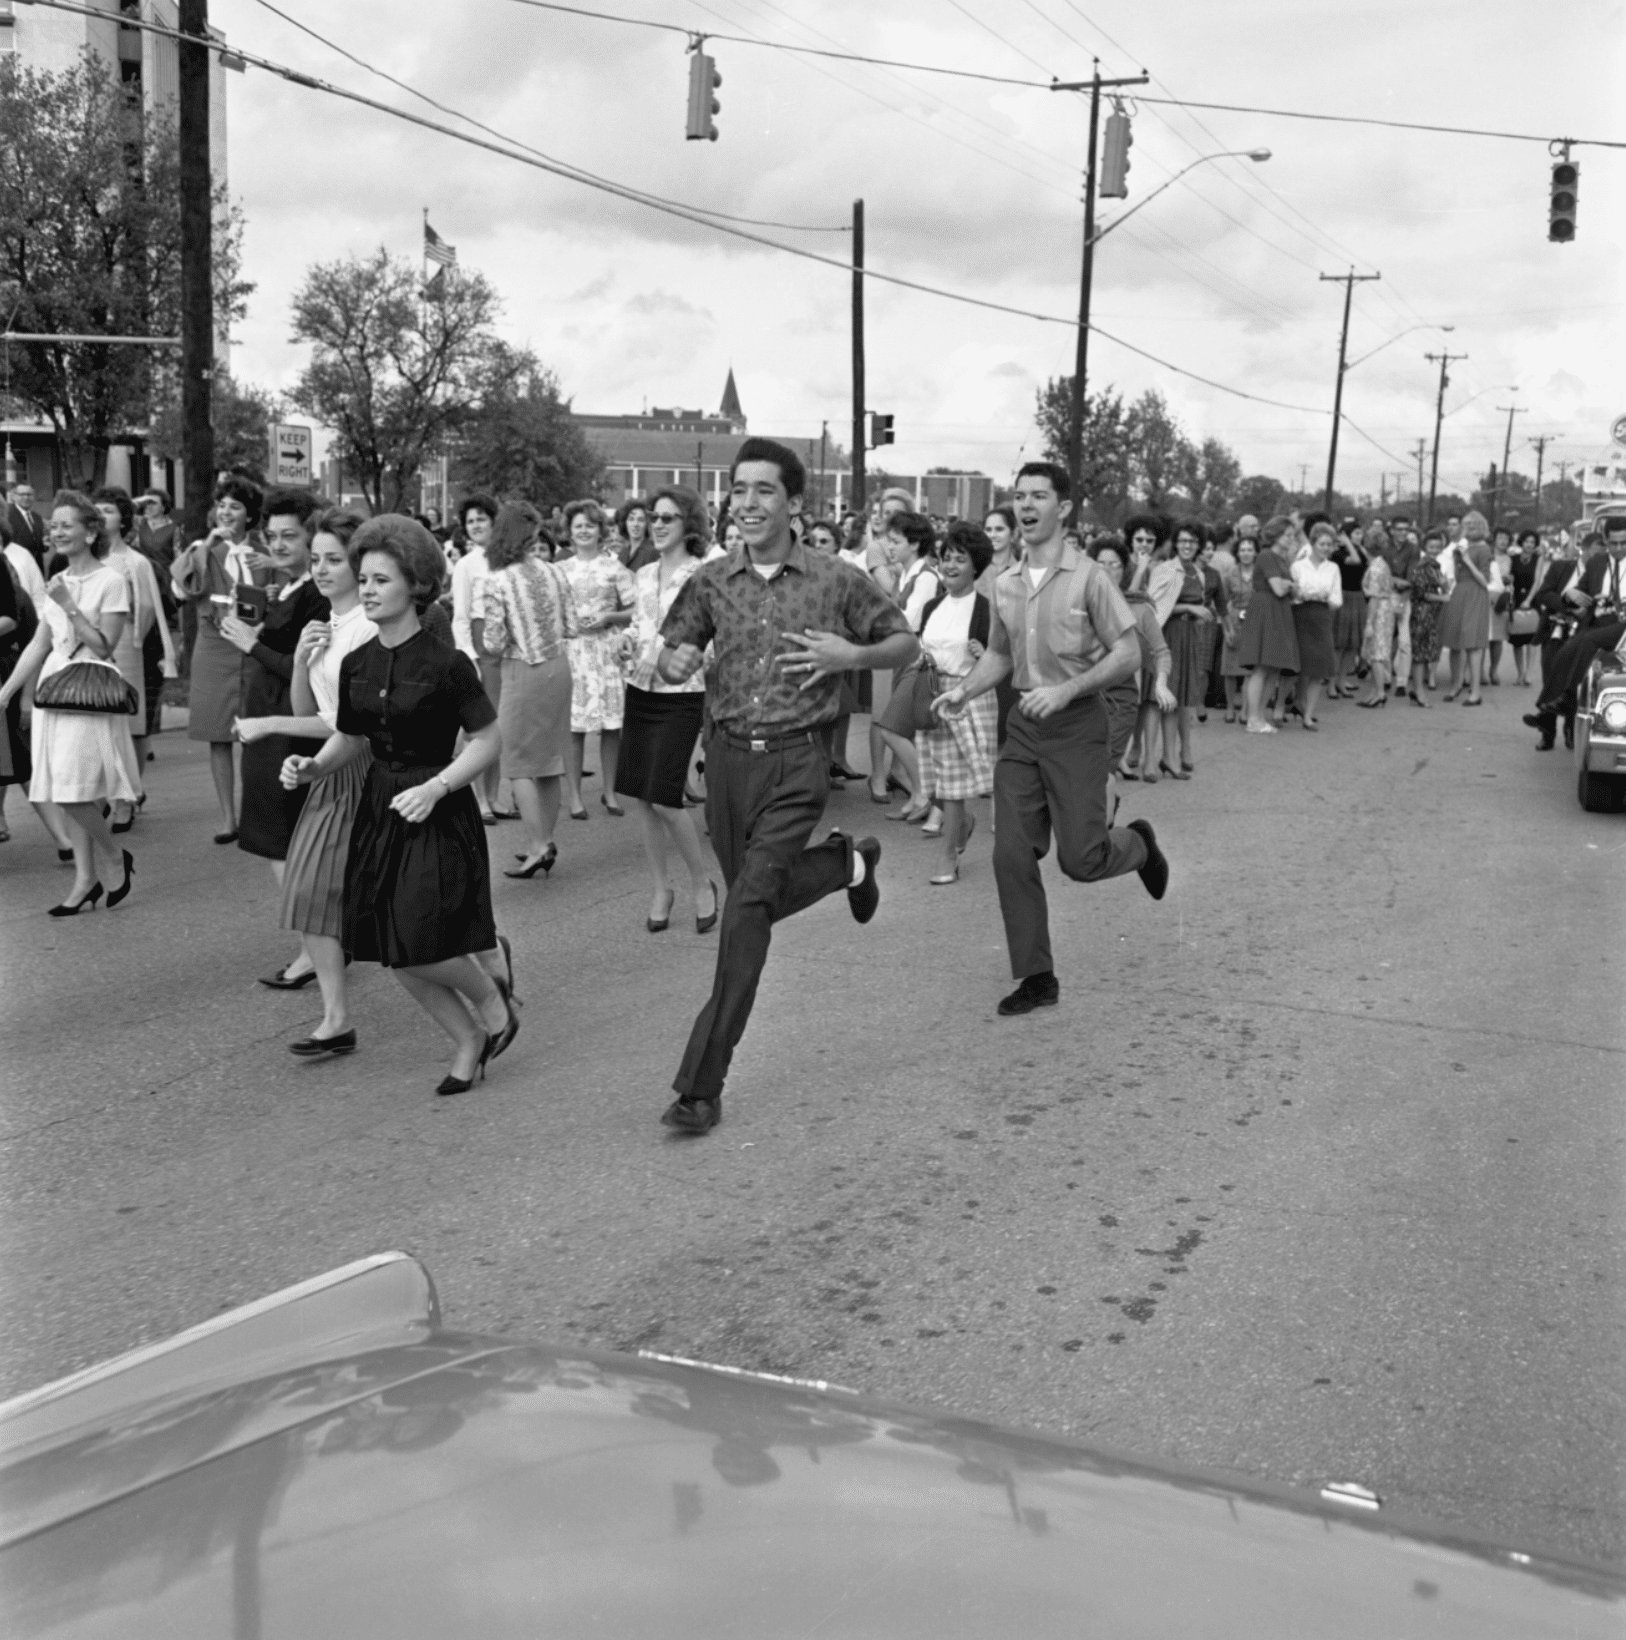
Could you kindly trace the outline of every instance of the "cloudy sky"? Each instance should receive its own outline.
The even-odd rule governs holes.
[[[1356,291],[1350,357],[1379,351],[1348,374],[1339,486],[1377,493],[1431,436],[1437,371],[1424,352],[1466,352],[1447,393],[1441,484],[1464,489],[1501,451],[1508,405],[1517,404],[1514,466],[1534,472],[1530,436],[1549,434],[1548,463],[1593,455],[1626,405],[1624,152],[1583,147],[1578,240],[1562,248],[1546,241],[1549,158],[1546,146],[1141,104],[1135,105],[1129,201],[1103,207],[1108,219],[1200,155],[1268,146],[1272,159],[1205,162],[1101,244],[1096,261],[1094,319],[1117,337],[1212,381],[1303,410],[1251,403],[1093,338],[1090,386],[1162,390],[1191,434],[1228,441],[1251,473],[1324,476],[1342,293],[1319,273],[1382,272]],[[439,101],[557,159],[666,198],[795,227],[753,231],[845,261],[848,223],[854,198],[866,200],[868,263],[885,272],[1060,319],[1076,312],[1087,102],[1068,93],[873,67],[716,40],[709,47],[724,78],[717,144],[685,142],[686,42],[682,34],[564,15],[517,0],[276,0],[281,11]],[[247,215],[247,272],[259,285],[233,357],[240,378],[286,388],[304,363],[288,336],[289,301],[308,264],[378,248],[418,256],[422,215],[503,293],[505,332],[551,364],[578,410],[619,413],[667,403],[714,410],[731,364],[754,431],[843,437],[849,424],[849,280],[840,270],[709,231],[252,70],[229,78],[230,179]],[[1619,0],[1573,0],[1563,8],[1505,0],[1160,0],[584,0],[590,8],[726,34],[1039,80],[1152,72],[1148,95],[1583,137],[1626,139],[1611,87],[1626,64]],[[871,283],[868,303],[869,407],[896,414],[895,471],[959,465],[1005,477],[1033,445],[1034,391],[1072,365],[1071,329]],[[215,0],[210,19],[242,47],[401,107],[426,108],[251,0]]]

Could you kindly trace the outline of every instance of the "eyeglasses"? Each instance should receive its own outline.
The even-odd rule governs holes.
[[[653,524],[668,524],[682,521],[683,515],[677,511],[663,512],[657,511],[650,516]]]

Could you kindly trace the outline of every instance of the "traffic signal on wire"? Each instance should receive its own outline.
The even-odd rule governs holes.
[[[1127,173],[1130,167],[1128,151],[1132,144],[1130,117],[1119,108],[1107,117],[1104,131],[1099,188],[1100,197],[1121,199],[1127,197]]]
[[[713,93],[723,83],[711,57],[696,46],[691,55],[686,136],[688,140],[717,140],[719,133],[713,117],[720,112],[720,103]]]
[[[1550,241],[1565,243],[1572,241],[1576,232],[1579,168],[1577,163],[1566,157],[1555,162],[1551,171],[1548,237]]]
[[[872,449],[895,443],[894,426],[894,418],[893,414],[870,413],[868,446]]]

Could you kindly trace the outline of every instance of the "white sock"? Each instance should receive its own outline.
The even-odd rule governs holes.
[[[855,848],[853,854],[853,873],[849,885],[852,889],[863,885],[867,875],[867,863],[864,855]]]

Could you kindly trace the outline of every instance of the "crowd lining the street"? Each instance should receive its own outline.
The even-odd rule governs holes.
[[[311,1057],[355,1049],[344,984],[349,960],[384,962],[457,1047],[441,1092],[463,1091],[515,1038],[512,954],[493,921],[487,827],[519,821],[509,878],[547,876],[559,860],[559,819],[587,820],[587,737],[596,735],[602,812],[634,816],[651,875],[650,933],[666,931],[685,881],[699,934],[715,928],[723,908],[696,822],[721,633],[678,666],[699,591],[683,596],[703,564],[749,562],[739,524],[679,485],[606,509],[581,499],[546,520],[529,504],[465,495],[453,521],[347,512],[302,489],[265,492],[245,477],[221,478],[206,538],[179,541],[166,493],[61,492],[44,520],[23,485],[8,500],[0,592],[0,829],[6,790],[22,785],[75,879],[53,917],[126,900],[136,860],[115,838],[135,826],[167,679],[187,677],[190,738],[207,743],[220,820],[214,841],[266,859],[281,889],[280,926],[299,937],[300,953],[264,982],[278,988],[320,985],[324,1019],[293,1051]],[[1482,704],[1486,687],[1532,684],[1536,649],[1544,688],[1527,718],[1550,749],[1593,655],[1621,644],[1626,519],[1584,540],[1493,528],[1475,511],[1422,531],[1410,520],[1291,515],[1216,524],[1143,512],[1113,530],[1066,532],[1064,553],[1087,556],[1128,609],[1139,666],[1099,691],[1109,725],[1111,782],[1193,779],[1209,714],[1254,735],[1321,730],[1323,701]],[[922,517],[906,492],[886,491],[866,517],[790,518],[796,552],[849,566],[879,654],[892,630],[910,636],[886,687],[866,664],[840,673],[835,717],[815,726],[831,784],[862,780],[889,818],[940,840],[930,883],[953,886],[1011,725],[1020,690],[984,663],[1000,621],[996,581],[1021,562],[1034,515],[1001,504],[980,523]],[[1105,824],[1124,860],[1085,877],[1142,870],[1149,849],[1112,827],[1113,795]],[[831,869],[857,895],[875,859],[850,843]],[[870,718],[868,771],[847,765],[852,717]],[[817,682],[831,669],[816,642],[799,664]],[[1064,473],[1030,464],[1064,498]]]

